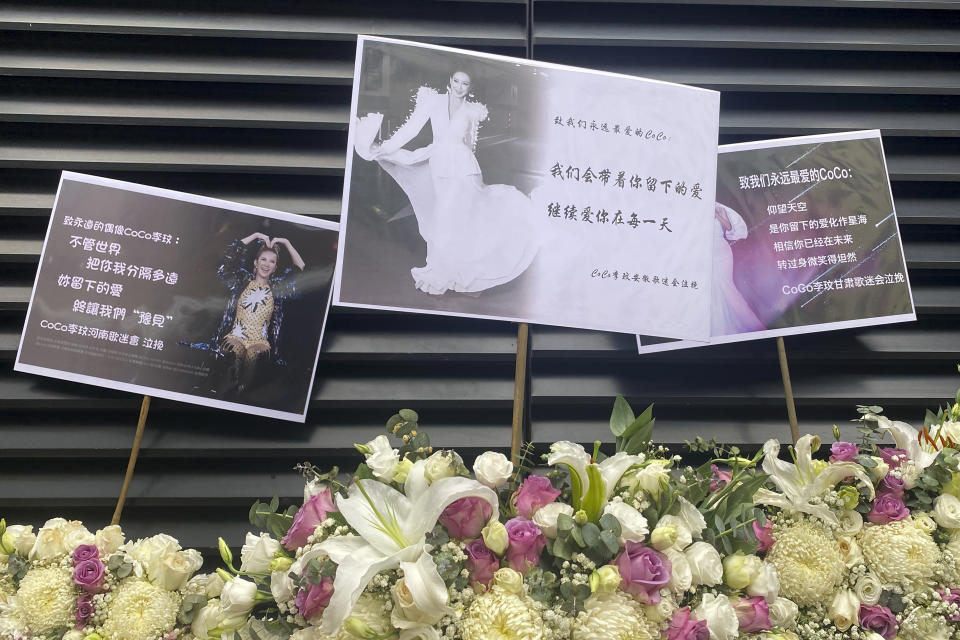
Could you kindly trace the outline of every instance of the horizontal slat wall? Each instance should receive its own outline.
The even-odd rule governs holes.
[[[339,216],[356,33],[411,38],[524,57],[527,43],[527,6],[522,2],[231,2],[228,10],[218,2],[103,2],[7,2],[0,6],[0,417],[0,514],[9,521],[39,523],[55,515],[79,517],[96,526],[108,522],[119,490],[136,423],[138,396],[12,372],[12,366],[60,170],[69,169],[335,220]],[[303,460],[348,468],[358,461],[351,444],[381,434],[385,420],[400,407],[418,408],[437,445],[459,447],[467,458],[487,448],[509,449],[516,333],[510,324],[334,309],[328,325],[306,426],[154,400],[123,521],[133,536],[166,530],[187,544],[211,552],[219,535],[240,544],[251,499],[278,495],[288,502],[297,500],[303,485],[292,466]]]
[[[855,404],[877,402],[902,419],[921,421],[924,407],[933,407],[952,397],[960,381],[955,367],[960,353],[960,165],[960,2],[791,0],[776,2],[745,0],[590,2],[535,0],[532,47],[536,58],[688,83],[721,90],[721,143],[861,129],[881,128],[918,315],[918,322],[785,338],[801,429],[829,436],[834,423],[850,435]],[[767,340],[637,357],[635,340],[628,336],[539,327],[533,334],[532,439],[542,447],[561,436],[586,441],[610,438],[603,419],[612,395],[622,393],[638,405],[656,401],[662,440],[676,444],[700,435],[755,448],[769,437],[789,438],[775,341]]]
[[[922,408],[953,394],[960,351],[960,192],[960,120],[960,3],[930,0],[700,0],[649,2],[534,1],[530,33],[526,0],[231,3],[99,0],[7,2],[0,6],[0,495],[0,516],[36,523],[54,515],[76,516],[96,525],[109,519],[133,434],[139,399],[127,394],[12,373],[12,364],[60,169],[71,169],[332,219],[339,214],[355,33],[383,34],[524,57],[531,36],[535,58],[722,89],[721,142],[866,128],[882,128],[919,318],[917,323],[786,339],[802,427],[823,432],[851,417],[857,402],[881,401],[903,418],[920,418]],[[403,406],[419,409],[437,445],[460,447],[468,459],[481,449],[509,447],[516,327],[506,323],[334,309],[328,327],[306,427],[157,400],[153,405],[123,524],[136,536],[163,529],[210,552],[219,533],[238,544],[251,497],[295,498],[301,489],[294,463],[355,465],[352,442],[372,438],[390,413]],[[638,357],[632,336],[533,326],[528,436],[542,449],[555,439],[602,440],[612,395],[625,393],[634,405],[657,400],[661,438],[672,445],[699,434],[749,446],[787,432],[775,346],[768,341]]]

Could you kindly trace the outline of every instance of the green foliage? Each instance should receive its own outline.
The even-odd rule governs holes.
[[[398,451],[401,460],[405,458],[413,462],[428,457],[433,451],[428,434],[419,427],[419,416],[415,411],[408,409],[401,409],[398,413],[393,415],[386,423],[387,432],[403,441]]]
[[[623,530],[618,520],[612,514],[605,514],[599,518],[599,525],[588,521],[581,525],[576,522],[574,518],[562,513],[558,518],[557,524],[558,534],[556,538],[548,541],[548,550],[557,560],[558,566],[565,560],[571,560],[577,553],[582,553],[599,566],[612,560],[619,550],[619,538]]]
[[[565,582],[560,585],[560,593],[564,600],[563,604],[561,605],[564,610],[571,611],[577,611],[583,608],[584,601],[592,594],[589,585],[585,584],[575,584],[572,582]]]
[[[108,560],[107,569],[115,574],[117,578],[122,579],[130,575],[133,571],[134,567],[133,563],[127,555],[117,553],[119,554],[113,554]]]
[[[539,567],[532,567],[528,572],[525,578],[525,582],[528,586],[530,598],[540,602],[550,602],[556,595],[559,585],[556,574],[546,571]]]
[[[182,600],[178,615],[178,619],[181,624],[191,624],[196,616],[207,604],[207,599],[205,595],[197,594],[187,594]]]
[[[280,510],[279,498],[275,496],[269,503],[257,501],[251,506],[249,513],[249,522],[260,530],[269,533],[278,540],[284,537],[292,524],[294,516],[299,509],[295,505],[291,505],[285,509]]]
[[[289,623],[284,620],[268,620],[251,618],[246,626],[234,632],[227,632],[222,634],[222,640],[288,640],[294,631],[294,627]]]
[[[8,556],[8,561],[7,570],[11,576],[15,585],[19,585],[20,580],[25,576],[29,568],[29,561],[18,554],[15,554]],[[132,569],[132,565],[130,565],[131,571]]]
[[[652,416],[653,412],[653,404],[648,406],[639,417],[635,417],[632,409],[623,396],[617,395],[610,419],[610,429],[615,437],[616,447],[616,452],[625,452],[629,454],[635,454],[648,451],[652,446],[652,439],[655,420]]]
[[[921,473],[914,488],[905,495],[905,505],[912,510],[923,510],[928,511],[932,509],[934,501],[941,494],[943,486],[949,483],[952,478],[952,473],[958,470],[958,451],[951,448],[945,448],[939,452],[934,462]]]

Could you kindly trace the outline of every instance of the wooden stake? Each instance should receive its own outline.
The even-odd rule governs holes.
[[[151,400],[150,396],[144,395],[142,402],[136,431],[126,471],[119,498],[113,516],[111,524],[117,525],[119,522],[129,488],[134,472],[141,444]]]
[[[523,445],[523,428],[525,408],[528,349],[529,328],[527,323],[518,323],[518,330],[513,410],[511,450],[511,458],[515,466],[519,464],[520,451]]]
[[[777,337],[776,340],[778,352],[781,374],[783,383],[788,416],[793,443],[795,444],[799,438],[799,429],[794,399],[790,377],[784,341],[782,337]]]

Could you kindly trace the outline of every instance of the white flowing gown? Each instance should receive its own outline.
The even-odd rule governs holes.
[[[720,336],[764,330],[766,328],[754,312],[737,288],[733,278],[733,254],[729,242],[744,239],[748,234],[747,225],[741,216],[731,208],[721,205],[724,209],[731,226],[730,230],[725,231],[720,221],[714,217],[714,250],[711,336]]]
[[[408,197],[417,219],[419,232],[427,246],[426,265],[411,269],[416,288],[437,295],[450,290],[460,292],[479,292],[515,279],[530,266],[538,251],[538,242],[533,225],[533,205],[528,197],[512,185],[485,185],[474,152],[479,124],[487,118],[487,108],[480,103],[465,101],[451,116],[447,92],[442,94],[428,87],[422,87],[417,91],[415,107],[409,118],[389,140],[384,141],[375,157],[371,148],[382,121],[382,114],[369,114],[355,122],[355,149],[362,158],[375,161],[392,176]],[[415,151],[401,148],[419,133],[429,119],[434,142]]]

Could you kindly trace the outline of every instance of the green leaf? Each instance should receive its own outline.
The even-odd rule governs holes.
[[[582,480],[576,471],[569,465],[564,465],[569,472],[571,484],[571,498],[572,506],[576,512],[582,508],[583,489]]]
[[[612,513],[607,513],[602,515],[599,521],[600,526],[606,531],[610,531],[615,537],[619,537],[622,532],[622,528],[617,518]]]
[[[610,418],[610,429],[614,436],[621,436],[628,427],[635,419],[633,411],[625,399],[622,395],[618,395],[615,400],[612,412]]]
[[[414,411],[409,409],[401,409],[398,413],[401,418],[405,421],[412,422],[418,422],[419,418],[418,413]]]
[[[617,538],[610,531],[602,531],[600,535],[600,541],[604,546],[610,557],[614,556],[619,550],[619,543]]]
[[[582,503],[581,508],[586,512],[588,519],[591,523],[598,521],[605,501],[605,482],[597,465],[589,464],[586,469],[589,483],[587,493]]]
[[[569,539],[572,539],[578,546],[582,548],[587,546],[583,537],[582,532],[582,528],[575,526],[570,532]]]
[[[594,523],[589,522],[582,527],[581,531],[584,543],[584,546],[593,548],[600,544],[600,537],[601,531]]]
[[[622,434],[623,437],[627,439],[631,438],[635,433],[653,420],[653,404],[651,404],[630,424]]]
[[[642,425],[632,432],[632,435],[624,446],[623,451],[629,454],[634,454],[640,451],[646,445],[652,441],[655,422],[655,418]]]
[[[559,533],[564,533],[569,531],[574,528],[575,524],[574,518],[566,514],[559,514],[557,521],[557,528]]]
[[[374,479],[373,473],[365,463],[362,463],[358,465],[354,475],[358,480],[367,479]]]

